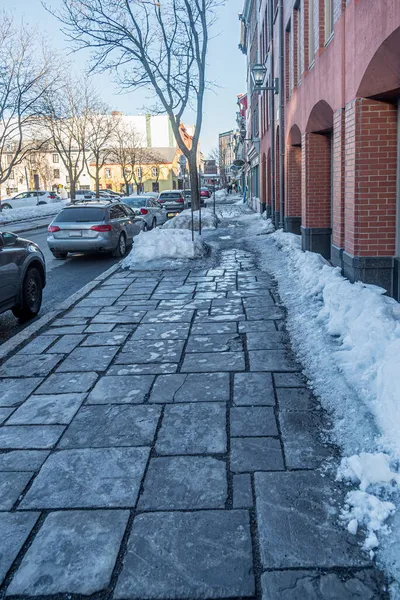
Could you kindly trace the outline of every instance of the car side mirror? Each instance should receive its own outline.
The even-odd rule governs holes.
[[[3,247],[10,247],[15,245],[18,239],[18,236],[13,233],[9,232],[6,232],[2,234]]]

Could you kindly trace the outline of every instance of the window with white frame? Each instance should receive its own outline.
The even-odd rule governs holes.
[[[315,50],[315,41],[314,24],[314,20],[315,0],[309,0],[308,28],[309,62],[309,66],[313,64],[314,60]]]
[[[9,175],[9,179],[14,180],[15,178],[14,170],[11,170]]]
[[[333,0],[325,0],[325,44],[330,39],[333,33],[334,27],[334,4]]]
[[[111,169],[110,168],[106,168],[105,171],[105,178],[107,179],[111,179],[112,175]]]
[[[157,167],[153,167],[152,170],[152,178],[157,178],[158,174],[158,169]]]
[[[142,178],[143,170],[142,172],[142,167],[138,167],[136,171],[137,175],[137,178],[141,179]]]
[[[60,177],[60,169],[53,169],[53,175],[54,179],[59,179]]]
[[[59,163],[59,155],[55,153],[53,153],[52,158],[53,163]]]

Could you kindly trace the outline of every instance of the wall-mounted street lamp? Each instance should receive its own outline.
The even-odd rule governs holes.
[[[274,79],[274,86],[263,86],[267,71],[265,65],[258,63],[252,67],[251,74],[252,79],[253,83],[253,90],[258,92],[267,91],[272,91],[276,94],[279,94],[279,79],[277,78]]]

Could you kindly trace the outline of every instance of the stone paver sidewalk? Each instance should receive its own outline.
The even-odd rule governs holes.
[[[0,597],[27,598],[63,597],[129,600],[233,598],[275,600],[386,598],[381,575],[358,548],[357,540],[337,524],[342,489],[317,467],[335,450],[323,445],[319,434],[324,424],[322,412],[307,388],[289,348],[284,328],[284,311],[277,304],[276,288],[269,276],[256,268],[255,257],[232,241],[221,251],[217,268],[155,272],[117,272],[0,366],[0,582]]]

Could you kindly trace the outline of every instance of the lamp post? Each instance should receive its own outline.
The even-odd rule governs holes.
[[[251,76],[253,83],[253,90],[258,92],[267,91],[273,91],[275,95],[279,93],[279,79],[277,78],[274,79],[274,84],[271,86],[263,86],[264,82],[267,72],[265,65],[260,63],[256,63],[252,68],[251,72]]]

